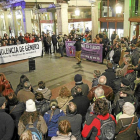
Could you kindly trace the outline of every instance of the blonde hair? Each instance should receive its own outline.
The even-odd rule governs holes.
[[[67,87],[63,86],[65,87],[63,87],[60,89],[59,96],[64,97],[70,97],[71,96],[71,92],[69,91]]]

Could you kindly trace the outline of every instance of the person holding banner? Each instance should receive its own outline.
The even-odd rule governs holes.
[[[77,62],[78,66],[81,62],[81,38],[76,38],[76,43],[74,44],[76,52],[75,58],[78,60],[78,64]]]

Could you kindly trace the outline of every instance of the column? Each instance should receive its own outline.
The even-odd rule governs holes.
[[[31,10],[29,9],[24,9],[24,10],[23,14],[24,12],[23,16],[25,16],[23,18],[24,30],[25,34],[26,32],[31,33],[32,33],[32,28],[31,15]],[[23,10],[22,9],[22,11],[23,11]]]
[[[98,3],[96,2],[94,3],[92,3],[91,6],[91,12],[92,26],[92,41],[94,37],[95,38],[96,34],[98,34]]]
[[[124,12],[125,14],[124,14],[124,37],[129,36],[129,28],[130,28],[130,22],[129,22],[129,17],[131,16],[129,15],[129,8],[131,8],[129,6],[128,0],[126,0],[124,1]],[[128,8],[129,7],[129,8]]]
[[[61,4],[61,8],[58,8],[57,11],[57,23],[58,33],[62,33],[64,36],[64,34],[68,34],[68,4],[66,3],[61,3],[60,6]]]
[[[8,22],[9,24],[8,17],[9,11],[4,11],[4,16],[5,22],[6,30],[5,30],[8,35],[9,35],[9,26]]]
[[[17,23],[16,14],[16,10],[13,10],[12,13],[13,24],[15,36],[18,36],[18,30]]]

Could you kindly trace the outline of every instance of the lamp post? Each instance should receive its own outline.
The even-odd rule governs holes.
[[[116,13],[118,16],[122,13],[122,5],[119,3],[117,3],[115,7]]]

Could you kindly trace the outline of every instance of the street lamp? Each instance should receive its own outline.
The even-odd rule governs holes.
[[[116,6],[115,10],[116,8],[116,14],[121,14],[122,10],[122,6],[120,3],[116,4],[115,8]]]
[[[80,15],[80,11],[78,7],[77,6],[77,0],[76,1],[76,6],[75,15],[78,16]]]

